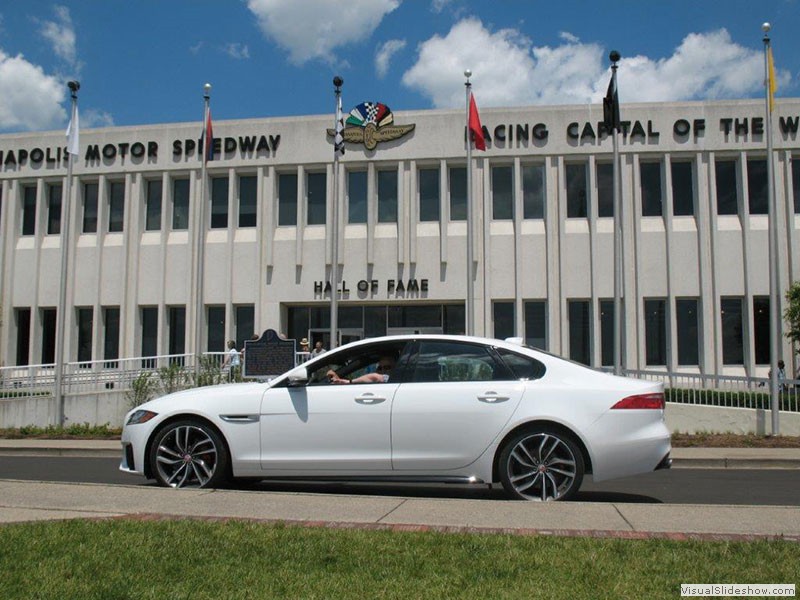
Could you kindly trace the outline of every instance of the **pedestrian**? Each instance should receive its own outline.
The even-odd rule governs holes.
[[[324,348],[321,340],[317,340],[315,344],[313,349],[311,352],[311,358],[314,358],[322,354],[326,351]]]
[[[234,381],[237,379],[241,363],[240,353],[236,348],[235,340],[231,340],[227,342],[228,351],[222,366],[223,372],[227,369],[228,381]]]

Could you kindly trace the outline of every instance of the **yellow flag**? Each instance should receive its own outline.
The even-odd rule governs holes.
[[[773,56],[771,46],[767,48],[768,78],[768,83],[767,81],[769,96],[769,108],[771,114],[774,108],[774,95],[777,88],[777,84],[775,76]]]

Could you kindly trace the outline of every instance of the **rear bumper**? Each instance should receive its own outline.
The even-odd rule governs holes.
[[[672,460],[669,451],[654,469],[656,472],[657,470],[670,469],[672,465]]]

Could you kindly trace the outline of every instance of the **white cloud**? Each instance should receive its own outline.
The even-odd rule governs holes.
[[[67,114],[61,103],[66,95],[66,86],[56,77],[45,74],[42,68],[27,61],[21,54],[14,57],[9,56],[0,49],[0,87],[3,91],[3,100],[0,104],[0,130],[35,130],[50,129],[62,126],[66,121]]]
[[[598,103],[605,93],[609,76],[607,53],[599,44],[585,43],[566,31],[559,35],[563,43],[555,47],[537,47],[516,29],[505,29],[492,32],[474,17],[458,22],[444,38],[437,35],[420,44],[418,60],[403,76],[403,83],[429,97],[435,107],[457,107],[463,104],[463,69],[472,69],[474,89],[480,106],[507,106],[533,104],[565,104]],[[621,102],[688,100],[710,98],[739,98],[760,90],[763,85],[763,56],[760,50],[749,49],[734,43],[725,29],[718,31],[688,34],[671,56],[659,59],[637,56],[621,59],[618,73]],[[779,85],[785,85],[791,79],[788,72],[778,71]]]
[[[113,117],[109,112],[95,109],[88,109],[88,110],[80,112],[80,122],[82,128],[99,128],[112,127],[115,125]]]
[[[366,39],[380,23],[384,16],[397,8],[401,0],[351,0],[339,3],[326,0],[307,0],[300,2],[293,0],[248,0],[248,8],[257,18],[261,29],[265,36],[273,40],[288,51],[291,62],[301,65],[313,59],[322,59],[328,63],[336,59],[332,52],[338,47]]]
[[[535,64],[531,54],[530,41],[514,29],[504,29],[492,34],[477,19],[469,18],[457,23],[445,37],[435,36],[420,44],[418,62],[402,76],[404,85],[417,89],[431,98],[435,107],[455,107],[464,104],[464,69],[471,69],[474,75],[473,80],[480,105],[506,105],[527,102]]]
[[[406,46],[406,41],[395,39],[386,42],[379,47],[375,57],[375,62],[376,72],[379,78],[385,77],[389,69],[389,63],[394,55]]]
[[[76,34],[68,7],[56,5],[54,8],[56,15],[56,21],[40,21],[40,34],[51,44],[56,55],[78,71],[79,66],[77,61],[76,38]]]
[[[194,55],[197,55],[203,47],[204,45],[204,41],[200,41],[195,44],[189,47],[189,52]]]
[[[240,43],[232,42],[227,44],[223,47],[223,51],[232,58],[239,60],[244,60],[250,58],[249,50],[248,46]]]

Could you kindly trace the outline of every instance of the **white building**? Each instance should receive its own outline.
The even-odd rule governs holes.
[[[202,206],[198,123],[84,130],[72,185],[66,339],[69,362],[223,350],[226,338],[242,341],[267,328],[328,343],[333,184],[332,114],[321,116],[214,122],[217,158],[208,163],[207,202]],[[764,376],[769,362],[766,135],[763,101],[622,105],[625,132],[620,138],[624,211],[625,366],[629,368]],[[602,105],[484,109],[480,115],[489,139],[486,152],[474,152],[476,334],[498,337],[522,335],[532,344],[596,366],[612,364],[613,234],[610,139],[602,128]],[[392,126],[415,125],[404,137],[372,144],[389,130],[372,126],[353,131],[369,144],[350,142],[340,164],[339,254],[344,281],[338,318],[342,341],[394,332],[464,332],[466,286],[466,158],[464,110],[396,112]],[[61,259],[62,197],[66,185],[65,136],[59,132],[0,135],[0,245],[2,321],[0,359],[4,365],[53,363]],[[787,286],[800,277],[800,100],[780,99],[774,120],[775,191],[778,207],[781,302]],[[794,373],[792,347],[782,340],[783,357]],[[197,312],[201,312],[201,340],[195,339]]]

